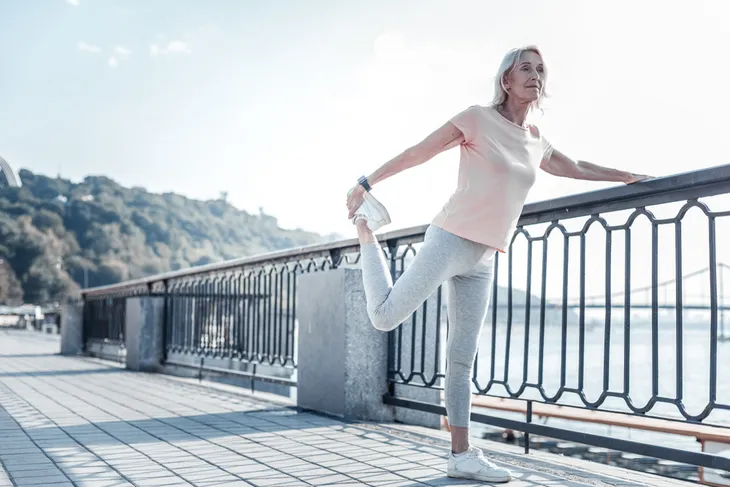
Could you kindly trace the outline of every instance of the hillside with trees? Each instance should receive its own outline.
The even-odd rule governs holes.
[[[21,169],[22,188],[10,188],[0,171],[0,304],[49,304],[63,301],[83,287],[85,281],[92,287],[213,262],[321,242],[332,238],[301,230],[282,229],[275,218],[261,211],[258,215],[236,209],[223,198],[217,200],[197,201],[174,193],[154,194],[138,187],[127,188],[104,176],[90,176],[78,183],[60,178],[51,178]]]

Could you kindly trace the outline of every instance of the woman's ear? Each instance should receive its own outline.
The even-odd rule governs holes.
[[[510,87],[509,80],[507,74],[506,74],[502,76],[501,83],[503,89],[508,92]]]

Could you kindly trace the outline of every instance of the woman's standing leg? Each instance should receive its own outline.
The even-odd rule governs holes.
[[[493,277],[493,256],[486,256],[484,260],[467,273],[454,276],[447,281],[447,309],[449,321],[449,333],[446,350],[447,367],[445,385],[445,400],[449,423],[452,433],[453,452],[459,454],[469,449],[469,436],[468,431],[471,408],[471,381],[474,361],[483,324],[486,317]]]
[[[472,269],[464,274],[456,275],[447,281],[447,305],[449,321],[449,334],[447,342],[446,357],[447,365],[445,387],[445,400],[448,418],[451,429],[452,451],[450,455],[448,472],[450,476],[489,481],[503,482],[511,480],[511,473],[506,469],[498,467],[484,459],[481,450],[470,448],[469,429],[471,406],[471,382],[474,362],[484,321],[486,317],[493,280],[494,249],[490,249],[483,259]]]

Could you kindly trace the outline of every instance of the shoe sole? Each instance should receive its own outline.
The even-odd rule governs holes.
[[[472,474],[451,471],[447,471],[447,476],[451,478],[456,478],[463,479],[474,480],[493,483],[507,483],[513,480],[512,476],[506,477],[493,478],[489,478]]]

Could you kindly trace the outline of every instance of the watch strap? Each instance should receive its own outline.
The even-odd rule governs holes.
[[[371,188],[370,184],[369,184],[367,179],[365,176],[361,176],[358,180],[358,182],[366,191],[370,192]]]

